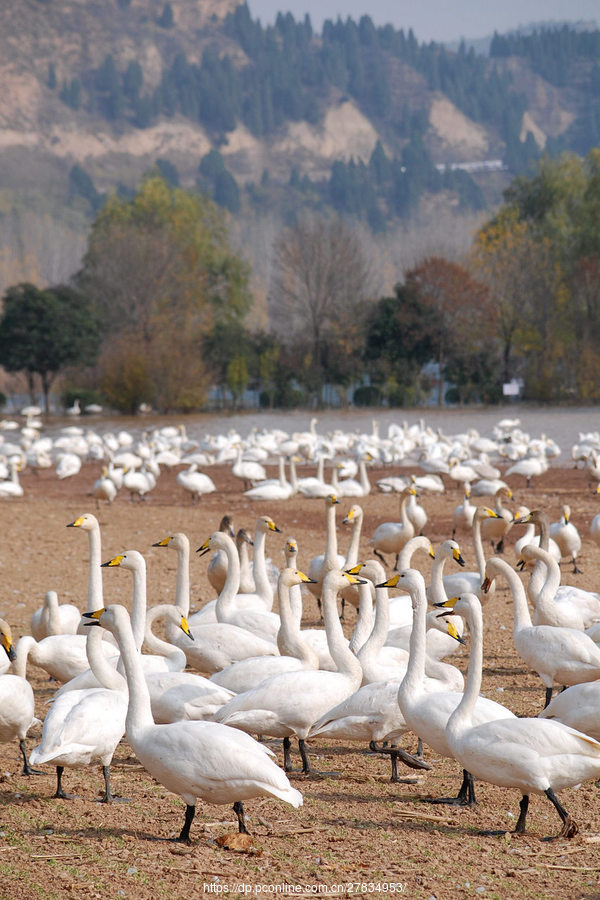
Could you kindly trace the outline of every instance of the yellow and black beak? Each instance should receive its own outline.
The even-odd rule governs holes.
[[[390,577],[387,581],[375,585],[376,588],[391,588],[396,587],[400,578],[400,573],[396,573]]]
[[[193,635],[190,630],[188,622],[186,617],[182,616],[179,623],[179,626],[186,636],[188,636],[191,640],[195,640]]]
[[[115,567],[120,566],[124,558],[123,554],[114,557],[107,562],[101,564],[101,567]]]
[[[9,636],[3,633],[2,632],[1,638],[1,642],[4,649],[8,657],[11,662],[16,659],[16,654]]]
[[[89,619],[89,621],[83,623],[84,626],[96,626],[100,625],[99,619],[105,611],[105,608],[101,608],[101,609],[90,612],[86,612],[82,614],[84,618]]]
[[[81,516],[77,518],[77,519],[70,523],[68,523],[66,527],[81,527],[84,521],[83,516]]]
[[[205,554],[209,551],[210,547],[210,538],[209,538],[198,548],[196,552],[200,554],[200,556],[201,556]]]
[[[152,544],[153,547],[167,547],[172,539],[172,535],[168,537],[163,539],[162,540]]]

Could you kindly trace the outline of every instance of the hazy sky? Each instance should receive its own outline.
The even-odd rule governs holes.
[[[542,21],[600,21],[600,5],[598,0],[488,0],[246,0],[254,18],[259,18],[263,25],[271,24],[278,12],[291,12],[298,21],[308,12],[315,30],[320,31],[324,20],[350,17],[357,22],[363,14],[369,14],[376,25],[390,24],[406,30],[411,27],[419,41],[452,41],[462,38],[479,38],[491,35],[494,30],[502,33],[519,26]]]

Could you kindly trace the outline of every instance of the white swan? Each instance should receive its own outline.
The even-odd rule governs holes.
[[[448,719],[462,698],[462,690],[436,689],[435,682],[426,682],[425,677],[426,650],[425,637],[427,601],[423,577],[417,570],[408,569],[395,576],[396,586],[405,588],[410,593],[414,617],[410,645],[410,657],[407,671],[398,691],[398,702],[409,727],[438,754],[451,759],[454,755],[447,741],[445,731]],[[475,712],[478,722],[513,715],[498,703],[479,696]],[[457,797],[451,799],[443,798],[433,802],[448,802],[460,805],[476,803],[472,777],[466,767],[463,771],[463,781]],[[465,642],[453,628],[452,623],[448,623],[450,632],[458,641]]]
[[[31,767],[27,755],[25,739],[30,728],[35,724],[39,724],[39,720],[34,716],[34,695],[31,685],[24,676],[16,673],[0,674],[0,742],[5,743],[17,739],[23,760],[22,775],[41,774]],[[11,628],[5,620],[0,619],[0,642],[10,662],[15,660],[15,652],[13,648]]]
[[[481,523],[481,529],[482,539],[490,541],[496,553],[502,553],[504,546],[504,540],[512,526],[513,522],[513,513],[503,504],[506,499],[511,500],[513,496],[511,490],[507,487],[500,487],[495,494],[496,500],[494,509],[497,516],[484,518]]]
[[[472,592],[486,600],[481,588],[485,573],[486,562],[481,533],[481,523],[488,518],[497,518],[498,514],[493,510],[487,507],[478,507],[473,518],[472,535],[477,567],[476,571],[464,571],[446,574],[443,578],[444,592],[450,597],[467,592]],[[493,583],[489,589],[494,590]],[[440,547],[438,554],[442,551]]]
[[[554,684],[570,685],[600,678],[600,648],[584,633],[571,628],[543,625],[533,626],[524,587],[517,573],[503,560],[493,556],[487,561],[484,592],[492,580],[501,575],[506,579],[512,594],[514,611],[513,634],[515,649],[528,666],[537,672],[546,689],[545,706],[550,701]]]
[[[94,482],[92,491],[93,495],[96,500],[96,508],[100,509],[100,500],[104,500],[111,504],[117,495],[117,488],[114,482],[108,475],[108,466],[103,466],[100,476]]]
[[[76,634],[81,620],[81,611],[73,604],[59,604],[57,592],[52,590],[46,593],[43,605],[33,612],[30,621],[30,632],[37,642],[51,634]]]
[[[319,604],[324,577],[329,571],[342,568],[345,563],[345,558],[338,553],[338,548],[336,526],[336,506],[340,502],[335,494],[330,494],[325,498],[326,518],[326,544],[324,553],[313,557],[310,561],[307,574],[312,581],[308,588]]]
[[[547,706],[538,714],[539,718],[555,719],[563,724],[592,737],[600,742],[600,680],[573,685],[555,695]]]
[[[186,805],[185,822],[177,840],[188,843],[197,799],[218,804],[234,803],[240,831],[246,831],[243,804],[244,800],[260,796],[274,796],[297,807],[302,804],[302,795],[290,785],[286,775],[270,758],[271,752],[249,736],[211,721],[183,721],[160,725],[155,724],[152,717],[149,697],[126,610],[119,606],[113,606],[102,612],[98,611],[88,615],[113,631],[119,644],[124,662],[129,692],[129,702],[126,721],[126,736],[139,761],[157,781],[169,790],[181,796]]]
[[[250,658],[239,661],[211,676],[211,681],[235,693],[241,693],[255,687],[261,682],[275,674],[303,669],[316,669],[320,666],[318,656],[303,639],[297,619],[295,619],[290,606],[290,588],[308,582],[308,577],[300,571],[292,568],[286,568],[281,571],[278,581],[278,601],[281,625],[277,638],[280,656]]]
[[[0,482],[0,497],[21,497],[25,494],[19,479],[18,474],[21,468],[20,462],[16,459],[11,459],[8,464],[10,476],[9,478]]]
[[[600,776],[600,742],[554,720],[538,718],[508,718],[477,724],[473,717],[481,686],[483,653],[481,605],[475,595],[465,595],[457,600],[454,610],[466,616],[471,634],[471,650],[466,686],[462,700],[448,721],[446,736],[454,757],[477,778],[502,787],[516,788],[521,791],[520,813],[515,829],[515,833],[524,833],[530,793],[545,794],[555,807],[563,823],[559,836],[572,838],[579,829],[561,804],[554,791]]]
[[[125,731],[125,718],[127,710],[127,686],[122,676],[105,660],[102,650],[102,634],[100,629],[93,629],[88,635],[86,641],[87,659],[95,677],[102,686],[70,691],[54,698],[44,721],[41,742],[32,751],[29,760],[35,764],[51,763],[56,766],[57,778],[55,798],[72,799],[62,788],[62,775],[65,767],[81,767],[99,763],[102,767],[105,785],[104,795],[101,802],[109,803],[116,799],[112,793],[110,782],[110,764],[115,750]]]
[[[559,547],[562,557],[566,558],[570,557],[573,565],[572,572],[578,574],[582,572],[578,567],[576,561],[577,556],[581,548],[581,538],[576,527],[571,521],[571,512],[569,504],[565,504],[562,508],[562,513],[559,521],[550,524],[550,534],[554,539]]]
[[[415,487],[407,487],[400,493],[400,522],[385,522],[376,527],[370,542],[373,546],[373,551],[381,560],[385,564],[383,553],[395,553],[395,563],[393,567],[397,568],[399,554],[402,548],[415,534],[415,529],[407,513],[407,507],[410,496],[416,494]]]
[[[198,464],[192,463],[187,469],[179,472],[176,477],[177,483],[187,491],[191,496],[192,501],[197,500],[199,501],[204,494],[211,493],[216,491],[216,487],[212,479],[206,474],[198,471]]]
[[[293,486],[287,479],[285,475],[285,459],[283,455],[280,455],[278,461],[279,477],[275,480],[266,480],[258,484],[254,487],[244,491],[244,496],[256,501],[265,501],[284,500],[289,498],[293,493]]]
[[[314,723],[330,708],[353,693],[360,685],[362,674],[360,663],[348,648],[337,612],[336,603],[337,594],[346,583],[356,581],[355,577],[332,569],[325,577],[322,596],[325,627],[330,653],[337,667],[335,672],[319,670],[301,670],[273,676],[251,690],[237,696],[222,708],[215,716],[216,721],[228,724],[247,732],[285,738],[294,735],[298,738],[304,773],[311,772],[305,742]],[[286,751],[285,767],[289,769],[290,761]]]
[[[586,591],[573,586],[560,585],[561,573],[559,564],[551,554],[534,545],[525,545],[522,549],[519,564],[527,565],[538,560],[542,561],[546,567],[547,576],[544,584],[535,599],[534,625],[543,624],[568,627],[583,630],[600,621],[600,596],[597,592]]]

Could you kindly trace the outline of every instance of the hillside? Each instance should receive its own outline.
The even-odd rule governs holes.
[[[327,26],[319,36],[287,14],[274,28],[263,29],[237,0],[15,0],[0,6],[0,282],[0,290],[24,278],[45,283],[66,279],[76,268],[85,247],[86,232],[106,191],[131,191],[158,161],[164,174],[186,187],[202,186],[233,212],[234,230],[241,242],[250,227],[262,222],[247,251],[253,259],[263,257],[269,233],[304,207],[335,210],[363,221],[385,255],[395,233],[431,231],[431,221],[455,224],[434,239],[461,248],[475,223],[496,206],[512,174],[546,148],[585,150],[580,123],[598,67],[594,57],[570,48],[574,62],[560,83],[554,83],[529,59],[527,46],[516,56],[504,45],[492,59],[461,48],[455,54],[433,46],[419,47],[412,34],[374,28],[370,20]],[[389,284],[399,276],[397,260],[386,255]],[[416,240],[415,255],[425,246]]]

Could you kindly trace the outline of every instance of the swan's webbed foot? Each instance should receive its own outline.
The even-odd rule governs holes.
[[[575,558],[573,558],[572,561],[573,565],[573,569],[572,570],[574,574],[583,574],[581,569],[577,566]]]
[[[302,760],[302,773],[304,776],[317,778],[330,777],[335,777],[340,774],[336,772],[320,772],[313,769],[309,759],[305,741],[304,739],[298,739],[299,750]]]
[[[558,799],[553,790],[550,788],[545,791],[546,795],[555,807],[563,823],[561,830],[556,836],[552,837],[544,838],[545,841],[550,841],[562,838],[572,838],[578,833],[579,829],[577,824],[567,812]]]
[[[195,805],[187,805],[186,810],[184,824],[179,836],[171,839],[175,842],[179,842],[188,844],[192,843],[189,836],[191,825],[195,815]]]
[[[471,774],[467,770],[463,770],[463,781],[460,789],[456,797],[442,798],[427,798],[426,801],[435,804],[441,804],[459,806],[463,807],[476,805],[477,802],[475,794],[473,779]]]

